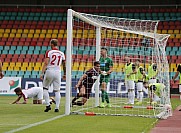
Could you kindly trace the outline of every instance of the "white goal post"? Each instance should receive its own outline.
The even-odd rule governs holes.
[[[66,95],[65,114],[68,115],[72,113],[81,114],[88,112],[92,112],[96,115],[109,115],[138,116],[156,118],[162,118],[164,119],[171,115],[170,108],[170,95],[169,72],[169,67],[166,55],[165,49],[166,45],[169,35],[165,34],[157,34],[157,26],[160,21],[146,20],[142,20],[122,18],[103,16],[96,15],[77,12],[72,10],[73,9],[68,9],[67,16],[67,37],[66,60]],[[161,100],[163,101],[156,105],[146,104],[149,100],[149,91],[145,89],[144,95],[143,104],[139,105],[126,105],[124,104],[128,97],[128,90],[125,90],[125,57],[128,56],[134,64],[138,59],[144,68],[146,73],[148,72],[148,67],[150,62],[156,64],[158,72],[156,78],[158,82],[164,84],[165,88],[161,92],[162,93]],[[99,87],[99,79],[95,84],[92,90],[93,91],[90,97],[85,105],[77,107],[70,107],[72,97],[76,95],[77,92],[75,92],[74,87],[76,83],[82,74],[87,70],[92,67],[92,63],[100,59],[100,53],[101,47],[107,47],[109,55],[113,61],[113,71],[111,74],[110,82],[108,84],[107,90],[112,106],[111,108],[98,108],[101,94]],[[136,89],[135,92],[136,95]]]

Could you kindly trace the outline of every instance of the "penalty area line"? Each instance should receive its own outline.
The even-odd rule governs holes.
[[[65,116],[68,116],[64,114],[62,115],[61,115],[48,119],[38,122],[31,124],[30,124],[26,126],[25,126],[15,129],[5,132],[6,133],[12,133],[26,129],[36,126],[49,122],[55,120],[59,118],[61,118]]]

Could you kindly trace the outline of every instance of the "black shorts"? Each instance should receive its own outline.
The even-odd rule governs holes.
[[[85,88],[85,93],[83,97],[89,99],[92,88],[93,84],[88,84],[90,85],[86,84],[83,84]],[[81,85],[79,88],[79,92],[82,87]]]

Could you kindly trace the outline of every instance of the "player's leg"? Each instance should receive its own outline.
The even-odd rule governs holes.
[[[44,112],[49,112],[47,111],[51,110],[49,99],[49,94],[48,89],[51,83],[52,83],[53,77],[52,78],[53,75],[51,71],[46,71],[43,81],[43,96],[45,100],[46,110],[45,108]]]
[[[59,112],[60,101],[61,97],[60,93],[61,79],[61,73],[58,71],[54,71],[54,78],[52,82],[53,83],[53,87],[55,94],[55,100],[56,104],[55,105],[55,112]]]
[[[137,104],[141,104],[142,103],[143,95],[143,82],[138,82],[137,85],[137,92],[138,90],[139,100],[138,98],[139,102],[138,100]]]
[[[135,84],[133,80],[129,80],[128,83],[129,89],[130,87],[129,92],[129,97],[130,99],[129,100],[130,104],[134,104],[135,93],[134,89],[135,91]]]
[[[73,98],[72,103],[72,105],[75,105],[74,102],[85,94],[85,86],[83,84],[79,89],[79,93],[77,93],[77,95]]]
[[[42,104],[43,96],[43,89],[39,87],[40,88],[37,88],[38,93],[37,96],[37,104]]]
[[[81,101],[74,102],[74,105],[82,106],[83,105],[87,102],[87,98],[88,100],[91,92],[91,88],[93,87],[89,88],[85,88],[85,85],[84,87],[84,91],[85,89],[84,93],[85,92]]]

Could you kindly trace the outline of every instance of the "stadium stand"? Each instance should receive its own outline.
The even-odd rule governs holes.
[[[57,8],[53,9],[49,8],[12,8],[8,7],[6,8],[0,8],[0,50],[0,57],[3,63],[3,70],[6,76],[20,76],[26,78],[39,78],[39,74],[43,64],[42,64],[44,56],[46,50],[51,48],[48,46],[51,38],[58,38],[60,45],[60,49],[62,52],[66,52],[66,24],[67,16],[66,14],[67,8]],[[143,19],[160,20],[158,27],[158,33],[171,34],[166,49],[168,60],[170,64],[170,77],[173,77],[176,71],[177,64],[181,62],[181,49],[180,45],[181,39],[181,8],[152,8],[154,9],[146,8],[141,9],[139,8],[124,9],[116,8],[75,8],[76,11],[89,13],[94,14],[110,16],[132,18],[139,19]],[[79,59],[83,59],[86,61],[87,57],[91,60],[95,59],[94,55],[96,50],[94,45],[90,47],[86,47],[86,35],[79,30],[73,32],[79,39],[75,40],[82,44],[78,47],[74,47],[74,58]],[[72,68],[73,70],[73,77],[76,77],[78,75],[82,75],[82,73],[85,69],[85,64],[80,64],[74,61]],[[114,63],[115,72],[119,72],[121,76],[120,70],[123,68],[123,65],[118,63]],[[112,56],[113,55],[120,56],[113,52],[109,54]],[[178,89],[178,82],[173,86]],[[84,35],[84,43],[81,43],[83,37]],[[89,33],[95,32],[90,30]],[[93,37],[93,33],[89,35]],[[91,67],[91,63],[87,62]]]

